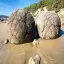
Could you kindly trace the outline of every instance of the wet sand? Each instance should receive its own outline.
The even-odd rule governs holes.
[[[0,64],[28,64],[28,61],[30,57],[35,55],[38,54],[41,56],[41,64],[64,64],[64,26],[62,29],[60,37],[56,38],[58,39],[48,40],[44,40],[40,38],[39,40],[38,38],[39,44],[37,47],[33,47],[31,43],[33,42],[18,45],[12,44],[9,43],[4,45],[3,42],[5,38],[6,34],[6,32],[5,32],[7,29],[6,23],[2,23],[2,25],[0,22]]]

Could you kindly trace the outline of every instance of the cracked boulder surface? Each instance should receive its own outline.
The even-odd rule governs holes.
[[[35,19],[37,26],[38,32],[40,37],[44,39],[53,39],[59,36],[60,31],[61,27],[61,24],[59,16],[54,12],[50,11],[42,11],[42,12],[38,14],[38,18],[36,18],[36,21]]]
[[[8,34],[7,38],[11,44],[12,43],[19,44],[32,41],[34,38],[34,32],[35,24],[34,19],[30,13],[24,9],[19,9],[17,10],[9,17],[7,26],[8,26],[7,34],[8,32],[7,36]]]

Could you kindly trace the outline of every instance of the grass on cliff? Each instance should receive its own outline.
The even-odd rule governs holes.
[[[57,12],[60,10],[58,9],[64,8],[64,0],[41,0],[40,2],[32,4],[29,6],[24,8],[31,12],[33,12],[37,10],[38,8],[42,8],[43,10],[43,7],[47,6],[47,9],[50,10],[55,10]]]

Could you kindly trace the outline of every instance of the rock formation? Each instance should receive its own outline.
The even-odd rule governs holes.
[[[17,44],[20,43],[28,42],[33,41],[34,37],[35,25],[34,19],[30,13],[23,9],[19,9],[17,10],[10,16],[8,20],[8,25],[7,23],[8,27],[8,33],[7,36],[8,34],[7,40],[8,38],[9,42]]]
[[[61,29],[61,24],[59,16],[54,12],[50,11],[42,11],[42,12],[38,14],[38,15],[35,19],[36,25],[37,23],[38,32],[40,37],[46,39],[52,39],[57,37],[59,33],[60,27]]]

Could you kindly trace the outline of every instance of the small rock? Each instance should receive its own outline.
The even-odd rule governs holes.
[[[37,56],[32,57],[29,59],[29,63],[27,64],[40,64],[40,61],[41,59],[39,55],[35,55]]]
[[[32,43],[33,46],[38,46],[39,44],[39,43],[35,38],[34,41]]]
[[[4,44],[7,44],[8,42],[7,38],[4,42]]]

